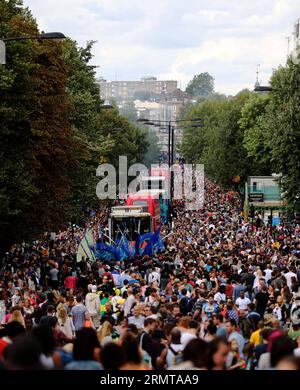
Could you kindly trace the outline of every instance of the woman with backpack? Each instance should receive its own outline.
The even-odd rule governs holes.
[[[167,329],[167,325],[164,330],[165,336],[167,338],[161,341],[161,345],[162,349],[160,354],[156,360],[156,367],[159,369],[166,369],[177,365],[183,362],[183,351],[185,346],[181,342],[181,334],[180,330],[176,327],[171,328]]]
[[[168,346],[168,350],[166,356],[166,365],[167,369],[168,367],[182,363],[183,359],[183,353],[184,347],[182,343],[181,345],[181,333],[179,329],[177,328],[173,328],[170,334],[170,341]]]

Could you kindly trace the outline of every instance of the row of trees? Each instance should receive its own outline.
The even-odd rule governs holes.
[[[192,106],[187,114],[187,119],[202,118],[203,127],[197,128],[189,127],[185,129],[182,143],[181,150],[186,160],[190,162],[198,162],[205,165],[205,173],[225,188],[233,185],[233,179],[239,176],[242,180],[251,172],[261,174],[264,169],[262,165],[255,162],[253,158],[249,157],[246,149],[243,143],[244,137],[244,131],[239,123],[242,115],[242,109],[252,94],[248,91],[243,91],[233,98],[222,100],[212,100],[208,99],[201,103],[196,104]]]
[[[269,94],[262,95],[246,90],[241,92],[234,97],[217,100],[207,99],[202,102],[192,105],[185,113],[185,117],[189,119],[201,116],[203,125],[200,129],[186,128],[181,147],[182,152],[188,161],[204,163],[206,174],[223,186],[228,188],[233,187],[239,176],[241,190],[247,175],[268,175],[275,173],[282,175],[281,184],[289,204],[299,208],[300,188],[300,65],[295,63],[290,59],[285,67],[280,67],[273,75],[270,81],[273,91]]]
[[[7,44],[7,66],[0,66],[0,93],[2,97],[0,103],[0,243],[2,247],[12,242],[33,237],[44,230],[55,230],[63,226],[68,221],[78,222],[83,207],[95,207],[99,204],[95,192],[97,180],[96,169],[100,161],[107,161],[117,166],[119,154],[128,156],[129,164],[142,161],[148,147],[143,130],[135,126],[116,110],[102,110],[99,92],[95,77],[95,70],[89,63],[92,57],[91,51],[93,42],[89,42],[85,48],[80,48],[71,38],[62,42],[28,40],[24,41],[12,41]],[[29,36],[39,36],[37,24],[28,9],[24,8],[21,0],[0,0],[0,36],[6,37]]]

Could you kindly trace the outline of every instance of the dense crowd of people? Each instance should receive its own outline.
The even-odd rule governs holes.
[[[25,244],[14,245],[2,260],[0,275],[0,364],[2,369],[127,370],[135,369],[174,370],[254,370],[283,369],[298,370],[300,366],[300,226],[295,224],[289,226],[279,225],[272,230],[257,216],[254,225],[243,219],[239,197],[223,191],[215,184],[207,181],[205,185],[205,202],[202,210],[186,211],[183,200],[174,203],[175,215],[172,228],[165,226],[165,250],[153,256],[139,256],[121,261],[84,259],[76,261],[77,246],[82,236],[82,230],[74,227],[29,245]],[[105,221],[107,212],[103,210],[100,221]]]

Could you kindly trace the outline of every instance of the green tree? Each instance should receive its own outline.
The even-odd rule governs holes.
[[[96,175],[96,170],[99,164],[105,161],[112,164],[117,168],[119,156],[127,155],[129,164],[141,162],[148,145],[145,139],[146,135],[144,131],[140,129],[119,113],[117,107],[111,110],[101,109],[100,93],[94,67],[89,65],[92,55],[93,41],[89,42],[85,48],[79,48],[75,41],[67,40],[64,46],[64,56],[69,65],[68,92],[73,109],[69,117],[77,138],[81,145],[78,156],[79,164],[70,171],[70,176],[72,180],[72,191],[69,203],[70,219],[77,222],[81,220],[81,210],[88,207],[96,208],[100,205],[95,193],[96,186],[99,179]]]
[[[151,164],[158,164],[159,162],[159,157],[160,149],[158,144],[159,140],[159,139],[155,133],[151,128],[147,128],[149,129],[146,129],[146,135],[145,140],[148,146],[148,147],[143,159],[143,164],[145,164],[149,169],[151,166]]]
[[[296,202],[298,207],[297,199],[300,195],[300,103],[300,65],[293,63],[291,58],[286,67],[278,69],[271,78],[271,85],[273,89],[271,96],[271,103],[268,110],[266,120],[266,126],[269,130],[270,137],[268,144],[271,148],[272,164],[274,171],[282,175],[282,185],[286,198],[291,205]]]
[[[208,96],[214,92],[214,79],[208,72],[204,72],[194,76],[193,78],[188,84],[186,88],[186,92],[192,97],[199,98],[207,97]]]
[[[188,120],[198,117],[202,118],[203,127],[198,128],[190,127],[185,128],[181,149],[187,161],[203,163],[205,167],[205,173],[211,178],[224,187],[229,188],[234,186],[233,178],[240,176],[240,185],[237,189],[242,190],[244,181],[249,174],[261,174],[264,167],[248,154],[244,144],[244,130],[240,125],[241,111],[252,94],[248,91],[243,91],[233,98],[222,100],[206,100],[193,106],[187,116]]]
[[[1,161],[0,172],[0,222],[0,238],[3,245],[18,239],[31,237],[41,231],[56,228],[63,222],[65,214],[65,204],[70,188],[68,173],[69,167],[76,164],[72,151],[77,147],[73,137],[73,131],[68,120],[68,114],[71,108],[66,91],[68,70],[62,56],[62,44],[51,41],[29,41],[12,41],[7,43],[7,65],[0,67],[0,93],[2,97],[0,104],[0,157]],[[22,7],[22,2],[15,0],[0,0],[0,35],[5,37],[26,36],[35,36],[39,34],[37,26],[28,9]]]
[[[64,50],[63,54],[69,70],[67,85],[68,97],[73,109],[69,112],[69,120],[74,130],[74,135],[80,147],[75,153],[78,163],[69,170],[69,174],[72,189],[68,203],[68,216],[71,221],[78,223],[82,222],[82,210],[88,207],[96,207],[99,203],[95,194],[95,190],[97,183],[97,178],[95,174],[97,166],[100,162],[102,156],[113,149],[115,142],[111,139],[107,139],[97,131],[101,103],[99,90],[99,86],[95,80],[95,72],[94,67],[89,65],[92,55],[92,51],[93,41],[88,42],[85,48],[78,47],[77,43],[69,39],[64,42],[63,48]]]
[[[158,143],[159,139],[155,133],[151,128],[143,126],[141,123],[137,123],[137,113],[133,102],[129,101],[124,106],[120,111],[121,115],[126,117],[133,126],[138,127],[144,136],[144,140],[145,144],[144,145],[146,150],[144,156],[142,163],[149,167],[154,164],[159,162],[159,155],[160,149]]]
[[[141,162],[148,146],[145,140],[146,133],[137,126],[132,125],[126,118],[122,116],[115,110],[101,110],[97,119],[97,130],[98,134],[103,136],[106,138],[114,140],[114,146],[113,150],[109,151],[106,156],[109,162],[116,166],[118,165],[119,156],[127,156],[129,165],[130,164]]]
[[[79,48],[74,41],[68,39],[63,42],[30,40],[22,41],[12,41],[7,44],[7,65],[0,67],[0,158],[1,162],[0,171],[0,244],[2,248],[12,242],[35,237],[46,230],[56,230],[65,226],[69,220],[80,222],[80,211],[85,207],[96,207],[100,204],[95,193],[97,180],[96,169],[103,158],[117,166],[118,155],[128,155],[129,163],[142,161],[147,145],[145,132],[133,125],[115,109],[108,111],[101,110],[99,88],[95,78],[95,70],[89,63],[92,56],[92,41],[84,48]],[[40,35],[37,26],[29,10],[22,6],[22,1],[14,0],[0,0],[0,35],[5,37],[28,36]]]
[[[290,59],[285,67],[280,67],[273,75],[270,81],[273,90],[268,97],[255,97],[244,110],[241,124],[246,129],[245,134],[245,145],[249,154],[253,156],[269,166],[273,173],[282,174],[281,182],[282,188],[285,193],[285,197],[290,205],[300,207],[297,200],[300,194],[300,161],[299,157],[300,147],[300,88],[300,65],[295,63]]]
[[[266,126],[265,117],[270,101],[270,95],[266,94],[264,95],[252,94],[242,109],[239,123],[244,132],[244,145],[249,156],[265,165],[266,170],[270,173],[272,172],[271,156],[271,149],[269,144],[268,146],[268,140],[270,137],[269,131]]]
[[[133,101],[129,101],[127,102],[126,102],[120,110],[119,109],[121,115],[126,117],[132,124],[136,123],[137,119],[138,119],[137,114],[137,112]]]

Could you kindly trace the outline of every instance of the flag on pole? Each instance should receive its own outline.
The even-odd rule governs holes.
[[[82,257],[88,258],[92,260],[95,260],[95,256],[94,252],[95,248],[95,241],[94,237],[93,228],[91,228],[86,231],[78,247],[76,259],[79,263],[82,259]]]

